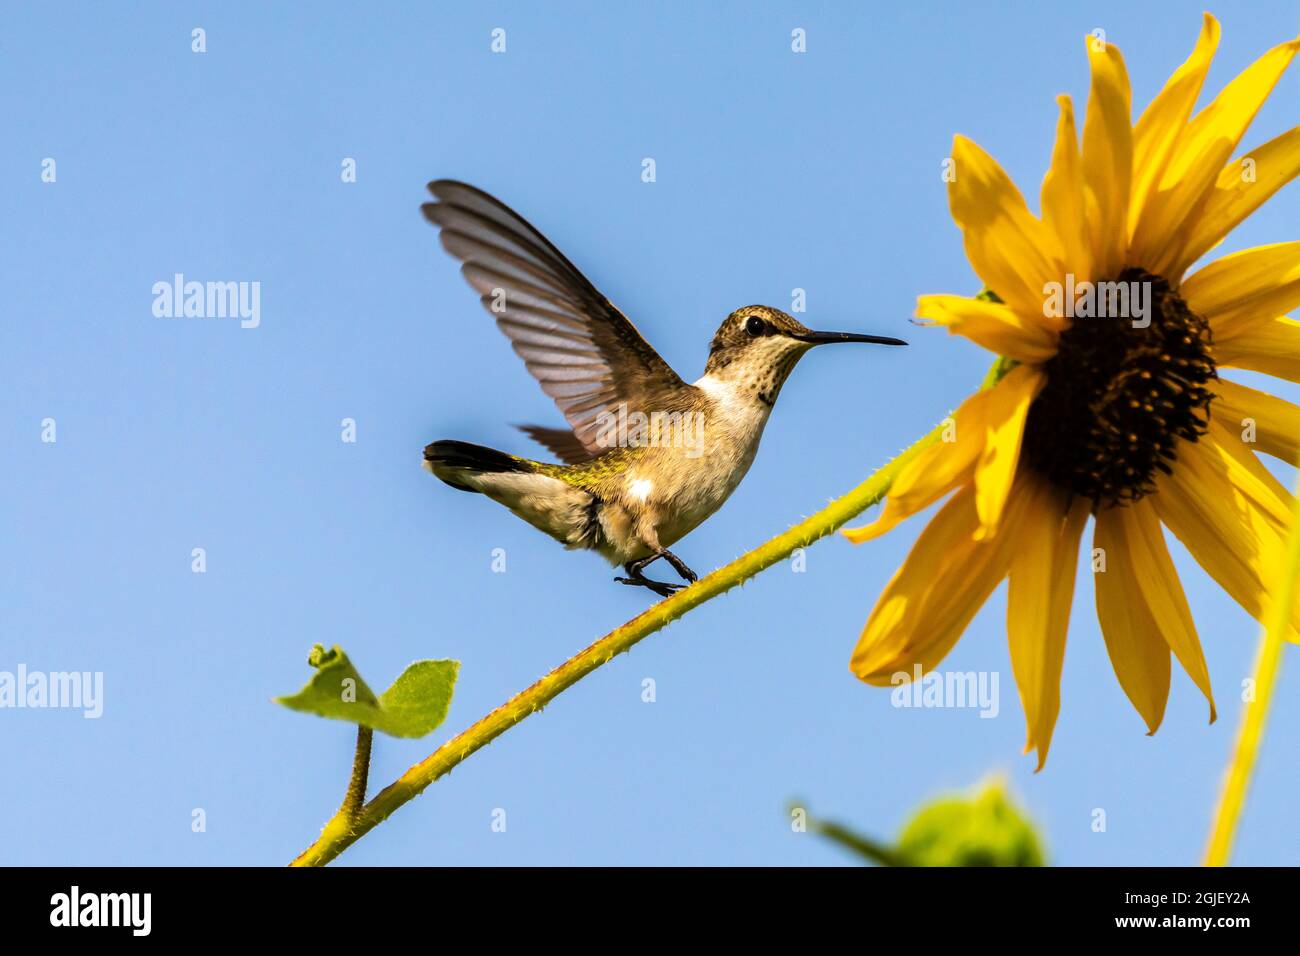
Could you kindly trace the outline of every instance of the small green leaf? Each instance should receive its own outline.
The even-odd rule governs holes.
[[[1033,825],[1011,800],[1001,780],[995,778],[973,794],[941,798],[924,806],[905,827],[895,850],[911,865],[934,866],[990,866],[1033,867],[1045,865],[1040,839]]]
[[[318,670],[305,687],[295,695],[275,698],[275,702],[295,710],[367,726],[392,736],[412,738],[425,736],[441,724],[447,716],[458,674],[459,662],[452,660],[423,660],[412,663],[378,699],[361,677],[344,652],[337,645],[327,651],[319,644],[314,646],[307,662]]]

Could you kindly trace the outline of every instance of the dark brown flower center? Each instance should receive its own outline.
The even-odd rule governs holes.
[[[1211,355],[1211,332],[1205,319],[1191,310],[1164,278],[1130,267],[1112,283],[1097,283],[1091,304],[1085,295],[1065,306],[1075,313],[1069,328],[1061,334],[1058,353],[1043,366],[1048,381],[1028,412],[1022,454],[1025,462],[1054,483],[1100,505],[1139,499],[1153,490],[1157,471],[1170,473],[1180,438],[1195,442],[1206,430],[1212,393],[1207,384],[1218,376]]]

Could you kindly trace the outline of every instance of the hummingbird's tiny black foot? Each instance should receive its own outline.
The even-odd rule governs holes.
[[[677,556],[667,549],[658,552],[658,556],[665,558],[682,578],[693,584],[698,581],[698,575],[691,569]]]
[[[636,578],[615,577],[617,583],[628,585],[645,587],[662,597],[668,597],[685,587],[685,585],[655,581],[644,577]]]
[[[640,578],[645,567],[660,558],[666,559],[680,576],[689,583],[695,583],[699,577],[678,557],[667,549],[661,549],[645,557],[626,563],[624,567],[627,573],[634,578]]]
[[[685,585],[656,581],[645,577],[643,570],[647,565],[661,556],[665,552],[660,552],[646,557],[625,563],[623,568],[629,577],[616,577],[615,581],[626,585],[646,587],[662,597],[668,597],[677,591],[682,589]]]

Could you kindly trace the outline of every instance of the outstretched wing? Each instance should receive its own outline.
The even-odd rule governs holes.
[[[605,450],[597,444],[598,420],[603,412],[617,414],[619,403],[648,414],[684,383],[630,323],[543,235],[503,204],[482,191],[461,182],[438,179],[427,186],[437,201],[421,206],[424,216],[439,228],[443,248],[463,263],[462,271],[530,371],[563,412],[577,440],[591,457]],[[533,435],[558,453],[550,440]]]

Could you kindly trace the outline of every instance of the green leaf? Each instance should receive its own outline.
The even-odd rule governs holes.
[[[458,675],[459,662],[452,660],[422,660],[411,664],[381,696],[377,697],[361,677],[344,652],[337,645],[327,651],[319,644],[314,646],[307,662],[318,671],[303,689],[291,696],[275,698],[275,702],[294,710],[363,725],[396,737],[415,738],[425,736],[439,726],[447,716]]]
[[[932,866],[977,866],[1032,867],[1045,865],[1041,841],[1033,825],[1011,801],[1002,782],[995,779],[973,794],[938,799],[923,807],[905,827],[895,851],[911,865]]]

